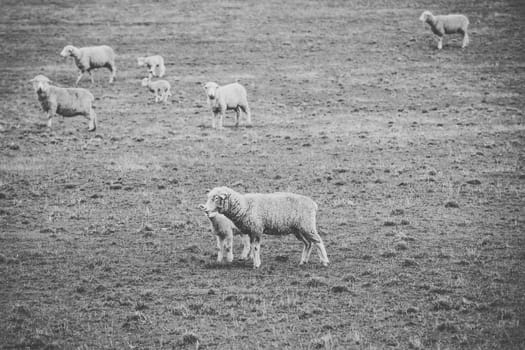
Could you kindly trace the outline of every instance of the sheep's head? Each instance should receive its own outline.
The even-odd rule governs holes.
[[[216,90],[218,89],[219,85],[213,82],[207,82],[203,87],[206,92],[207,97],[212,100],[215,99],[216,95]]]
[[[433,17],[432,13],[429,11],[424,11],[419,18],[420,21],[425,22],[426,22]]]
[[[143,78],[141,82],[141,85],[145,87],[149,85],[150,81],[150,79],[148,78]]]
[[[74,46],[70,45],[68,45],[64,47],[60,54],[61,56],[65,58],[69,56],[71,56],[74,51]]]
[[[216,187],[208,192],[207,195],[208,198],[206,204],[198,206],[210,217],[214,217],[217,213],[224,213],[228,209],[229,205],[229,200],[230,194],[226,187]]]
[[[139,67],[144,65],[145,63],[145,57],[139,57],[138,56],[137,61]]]
[[[41,92],[46,92],[46,94],[49,90],[50,84],[49,86],[50,81],[48,78],[42,75],[37,75],[36,77],[30,80],[30,81],[33,85],[34,90],[38,93]]]

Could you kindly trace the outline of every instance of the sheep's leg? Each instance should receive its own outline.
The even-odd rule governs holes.
[[[217,125],[217,129],[222,130],[223,128],[223,120],[224,118],[225,110],[221,110],[219,114],[218,124]]]
[[[442,37],[437,37],[439,38],[438,41],[438,50],[441,50],[443,45],[443,37],[441,36]]]
[[[50,110],[47,114],[48,121],[47,122],[47,127],[50,128],[52,127],[52,120],[53,114]]]
[[[251,250],[251,254],[253,261],[253,267],[254,269],[259,268],[261,264],[260,257],[260,236],[253,235],[250,236]]]
[[[92,76],[91,70],[89,70],[87,71],[90,77],[91,81],[91,82],[92,87],[95,83],[94,82],[93,74]]]
[[[90,119],[89,124],[89,131],[95,131],[97,126],[97,120],[95,111],[91,107],[89,118]]]
[[[235,125],[235,127],[238,127],[239,123],[241,108],[239,107],[238,106],[235,110],[236,114]]]
[[[79,71],[79,74],[76,81],[75,85],[79,85],[78,84],[82,78],[83,76],[83,71]]]
[[[295,238],[299,239],[303,244],[303,249],[299,265],[302,265],[307,262],[307,255],[308,245],[312,246],[311,245],[311,243],[301,234],[297,232],[293,234],[297,237]]]
[[[229,237],[228,237],[224,240],[224,244],[225,250],[227,255],[226,256],[228,262],[232,262],[233,260],[233,236]]]
[[[251,251],[250,248],[250,239],[248,235],[242,235],[241,239],[243,244],[243,251],[242,251],[240,259],[242,260],[246,260]]]
[[[217,113],[213,112],[212,121],[212,128],[215,129],[216,127],[216,125]]]
[[[109,83],[113,83],[115,79],[116,75],[116,68],[114,64],[110,64],[108,68],[109,68],[110,72],[110,78]]]
[[[218,249],[217,262],[222,262],[224,254],[223,252],[224,244],[222,239],[218,236],[217,237],[217,245]]]
[[[464,32],[462,44],[462,48],[465,48],[469,43],[469,37],[467,32]]]

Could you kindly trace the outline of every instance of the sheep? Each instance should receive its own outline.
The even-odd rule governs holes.
[[[148,67],[148,75],[150,78],[157,75],[155,73],[155,68],[158,67],[159,71],[158,77],[163,77],[165,73],[165,69],[164,60],[162,56],[158,55],[154,55],[154,56],[143,57],[139,57],[137,58],[138,66],[141,67],[145,65]]]
[[[314,243],[323,266],[327,266],[329,262],[323,242],[316,229],[316,217],[317,205],[311,198],[293,193],[281,192],[265,194],[259,193],[249,193],[243,195],[227,187],[216,187],[207,194],[207,201],[203,208],[208,215],[215,213],[222,214],[232,221],[239,229],[250,237],[250,255],[253,260],[253,267],[257,268],[261,265],[260,254],[260,242],[262,234],[279,235],[293,234],[304,244],[300,265],[307,263]]]
[[[63,88],[50,85],[50,80],[46,77],[42,75],[38,75],[30,80],[37,95],[40,103],[43,109],[48,115],[47,127],[51,128],[52,122],[52,117],[57,114],[67,117],[71,117],[79,115],[89,118],[89,131],[95,131],[97,124],[97,118],[92,106],[95,97],[87,90],[80,88]]]
[[[458,33],[463,35],[462,48],[465,48],[469,43],[468,29],[469,21],[467,17],[461,14],[439,15],[435,16],[429,11],[424,11],[419,18],[420,21],[425,22],[429,24],[433,33],[439,37],[438,42],[438,50],[442,49],[443,37],[446,34],[454,34]]]
[[[211,107],[213,115],[212,124],[212,128],[223,129],[223,120],[226,110],[236,110],[236,121],[235,126],[239,126],[239,120],[241,109],[247,116],[247,124],[251,126],[251,115],[249,106],[248,106],[246,89],[240,83],[234,83],[222,86],[220,86],[213,82],[207,82],[203,87],[206,92],[208,104]],[[216,123],[217,116],[219,121]]]
[[[250,251],[250,240],[248,235],[242,233],[233,223],[233,222],[223,215],[218,213],[210,213],[206,215],[210,221],[212,233],[217,237],[217,242],[218,252],[217,261],[222,263],[225,251],[227,255],[226,258],[228,262],[233,262],[233,235],[241,235],[243,246],[243,250],[241,254],[241,260],[246,260]],[[205,206],[201,204],[199,207],[201,210],[205,210]]]
[[[114,50],[110,47],[105,45],[79,48],[71,45],[67,45],[63,49],[60,54],[64,59],[71,55],[74,59],[76,64],[79,69],[79,75],[75,83],[77,86],[83,75],[86,71],[91,78],[91,83],[94,84],[94,80],[90,70],[106,67],[110,70],[110,78],[109,83],[114,82],[116,71]]]
[[[169,82],[165,80],[152,81],[148,78],[144,78],[141,83],[142,86],[148,88],[150,92],[155,92],[155,102],[161,102],[159,101],[167,102],[168,97],[172,96],[171,91],[171,87]]]

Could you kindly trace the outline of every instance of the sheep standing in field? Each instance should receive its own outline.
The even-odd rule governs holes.
[[[149,78],[144,78],[141,83],[142,87],[147,87],[149,91],[155,93],[155,102],[161,102],[159,101],[167,102],[168,97],[172,96],[170,83],[168,81],[164,80],[151,81]]]
[[[236,119],[235,126],[238,127],[241,109],[247,116],[247,124],[251,126],[251,115],[249,106],[248,106],[246,89],[240,83],[234,83],[222,86],[220,86],[213,82],[207,82],[203,87],[206,92],[208,104],[211,107],[213,115],[212,124],[212,128],[223,129],[223,120],[226,110],[236,110]]]
[[[294,234],[304,245],[300,263],[301,265],[308,262],[314,244],[316,246],[322,265],[327,266],[329,262],[323,242],[316,229],[316,219],[317,205],[311,198],[297,194],[280,192],[271,194],[251,193],[243,195],[227,187],[216,187],[210,191],[204,209],[207,214],[218,213],[222,214],[232,221],[241,231],[249,235],[251,246],[250,254],[253,259],[253,268],[257,268],[261,265],[260,256],[260,242],[262,234],[279,235]]]
[[[212,231],[217,238],[217,242],[218,252],[217,261],[222,262],[225,252],[228,263],[233,261],[233,235],[241,235],[243,244],[243,250],[241,254],[241,259],[243,260],[247,259],[250,251],[250,239],[248,235],[242,233],[233,223],[233,222],[223,215],[216,212],[212,213],[207,213],[207,216],[210,222]],[[205,206],[201,204],[199,207],[201,210],[205,210]]]
[[[47,126],[50,128],[52,124],[52,117],[57,114],[61,115],[64,117],[83,116],[89,119],[89,131],[96,131],[97,120],[96,115],[92,107],[92,102],[94,101],[94,97],[88,90],[80,88],[63,88],[50,85],[50,80],[46,77],[42,75],[38,75],[29,81],[32,82],[40,103],[43,109],[48,115],[48,121]]]
[[[435,16],[429,11],[424,11],[419,18],[420,21],[425,22],[429,24],[433,33],[439,37],[438,42],[438,49],[442,49],[443,41],[443,36],[446,34],[456,34],[458,33],[463,35],[462,48],[465,48],[469,42],[468,29],[469,21],[467,17],[461,14],[439,15]]]
[[[89,47],[77,48],[71,45],[65,46],[60,55],[65,58],[69,56],[73,57],[79,70],[79,75],[75,83],[77,86],[83,75],[86,71],[91,78],[91,83],[94,84],[94,80],[90,70],[104,67],[110,70],[110,84],[114,81],[116,72],[115,59],[115,55],[114,50],[110,47],[105,45]]]
[[[159,67],[158,68],[159,72],[158,77],[163,77],[165,73],[165,69],[164,60],[162,56],[158,55],[153,55],[155,56],[139,57],[137,58],[138,66],[141,67],[146,65],[148,68],[148,74],[149,78],[156,76],[155,72],[155,68]]]

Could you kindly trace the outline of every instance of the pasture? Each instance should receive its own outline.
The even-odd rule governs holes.
[[[516,0],[453,0],[191,1],[67,1],[5,0],[0,16],[0,261],[0,349],[523,349],[525,345],[525,151],[525,80],[524,2]],[[216,244],[207,219],[197,206],[206,200],[205,190],[222,184],[243,192],[290,191],[310,196],[319,204],[318,225],[331,263],[324,269],[314,253],[307,266],[298,266],[302,245],[295,237],[263,237],[260,269],[254,270],[250,261],[240,261],[240,240],[235,239],[234,263],[216,263]],[[110,44],[117,54],[116,83],[108,84],[108,70],[96,70],[94,87],[86,75],[79,84],[94,94],[99,129],[89,134],[86,119],[56,117],[51,130],[28,80],[43,73],[60,86],[72,87],[78,72],[72,60],[58,56],[66,44],[78,46]],[[223,131],[214,131],[202,84],[210,80],[223,84],[238,80],[247,88],[254,126],[233,128],[233,113],[228,113]],[[462,51],[460,36],[445,37],[443,51],[436,50],[436,38],[418,18],[425,8],[435,13],[465,13],[470,19],[470,45]],[[137,56],[162,54],[173,95],[168,104],[158,103],[140,83],[147,69],[137,67]]]

